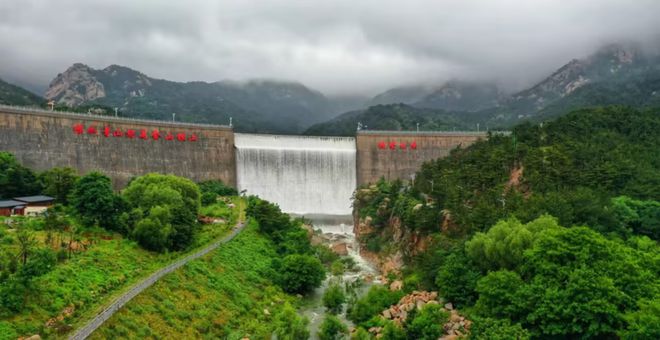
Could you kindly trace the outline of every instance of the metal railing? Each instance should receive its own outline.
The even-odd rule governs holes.
[[[218,129],[232,129],[232,127],[225,125],[213,124],[197,123],[163,120],[148,119],[124,117],[120,117],[100,115],[62,111],[55,111],[47,110],[42,108],[34,107],[4,105],[0,104],[0,111],[15,113],[22,113],[40,115],[58,116],[77,119],[90,119],[111,121],[118,122],[131,122],[153,124],[176,126],[196,127]]]
[[[439,131],[406,131],[384,130],[359,130],[356,134],[375,135],[383,134],[392,135],[449,135],[462,136],[487,135],[488,131]],[[496,131],[490,131],[494,133]]]

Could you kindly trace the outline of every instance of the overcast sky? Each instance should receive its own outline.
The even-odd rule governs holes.
[[[181,81],[263,78],[299,81],[326,94],[372,94],[397,85],[424,82],[438,82],[452,78],[496,81],[512,89],[530,85],[573,58],[583,57],[604,44],[632,40],[649,47],[660,43],[660,0],[427,0],[378,1],[364,0],[267,0],[207,1],[197,0],[175,1],[153,0],[0,0],[0,77],[34,87],[45,87],[54,77],[75,62],[81,62],[98,69],[116,63],[136,69],[152,77]]]

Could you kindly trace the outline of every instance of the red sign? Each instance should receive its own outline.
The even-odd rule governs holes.
[[[102,132],[105,137],[121,137],[125,135],[128,138],[135,138],[136,136],[144,140],[148,140],[150,135],[153,140],[158,140],[165,134],[154,128],[150,133],[147,129],[140,129],[138,135],[136,129],[126,129],[125,132],[120,128],[115,128],[114,130],[109,126],[104,126]],[[177,140],[182,142],[187,141],[193,142],[198,141],[198,136],[193,133],[188,136],[186,133],[181,133],[181,132],[174,134],[171,132],[166,132],[168,133],[164,136],[165,140],[172,141],[176,137]],[[81,135],[85,133],[85,126],[81,123],[77,123],[73,125],[73,130],[75,134]],[[87,134],[94,135],[99,133],[96,126],[91,125],[86,130]]]
[[[74,133],[79,134],[83,134],[84,130],[84,128],[83,124],[78,123],[73,126],[73,129]]]

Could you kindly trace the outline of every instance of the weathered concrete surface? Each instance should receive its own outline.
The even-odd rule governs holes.
[[[389,180],[397,179],[410,180],[415,173],[419,170],[424,162],[448,156],[451,150],[459,146],[466,147],[480,139],[488,137],[486,132],[404,132],[382,131],[361,131],[356,134],[357,160],[357,182],[358,186],[378,181],[382,177]],[[390,148],[390,142],[395,142],[395,149]],[[379,143],[385,143],[385,148],[380,148]],[[411,147],[413,143],[417,144],[415,150]],[[405,148],[401,148],[401,143],[405,143]]]
[[[4,107],[0,107],[0,151],[10,151],[24,165],[36,170],[45,170],[55,167],[72,167],[82,174],[97,170],[111,177],[116,188],[121,188],[133,177],[152,172],[178,175],[197,181],[209,179],[219,179],[235,187],[236,177],[233,130],[228,127],[193,124],[135,120],[79,114],[72,114]],[[103,131],[105,126],[111,127],[111,131],[120,129],[125,133],[129,128],[137,131],[135,138],[104,136]],[[194,134],[198,137],[197,141],[165,140],[167,132],[184,133],[189,137]],[[77,124],[84,124],[84,133],[76,134],[73,128]],[[156,129],[162,134],[158,141],[151,138],[151,132]],[[148,139],[139,138],[140,129],[147,129]],[[97,134],[88,134],[88,126],[96,126]]]

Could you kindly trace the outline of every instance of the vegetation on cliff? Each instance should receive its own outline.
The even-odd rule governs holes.
[[[365,232],[360,239],[373,250],[401,252],[406,256],[405,282],[415,287],[438,290],[442,296],[465,310],[475,322],[473,338],[504,338],[510,335],[539,338],[556,337],[586,337],[658,338],[659,334],[657,312],[660,295],[660,270],[657,265],[659,253],[660,191],[660,116],[656,110],[637,110],[620,106],[576,111],[543,125],[522,124],[514,128],[510,136],[493,136],[468,148],[453,151],[449,157],[426,163],[411,185],[384,181],[356,192],[354,204]]]

